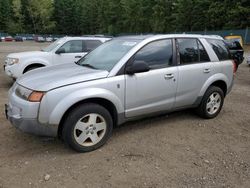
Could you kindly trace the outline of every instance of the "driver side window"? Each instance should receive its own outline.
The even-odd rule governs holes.
[[[74,40],[66,42],[63,46],[60,47],[60,49],[64,49],[65,51],[65,53],[79,53],[83,52],[83,42],[80,40]]]
[[[138,51],[134,57],[134,61],[142,61],[146,63],[147,63],[151,70],[152,69],[158,69],[167,67],[172,65],[173,61],[173,55],[172,44],[172,40],[170,39],[164,39],[166,40],[161,40],[152,42],[143,47],[142,49]]]

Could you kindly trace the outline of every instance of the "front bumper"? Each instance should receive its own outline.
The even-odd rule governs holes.
[[[15,88],[11,88],[9,92],[9,101],[8,105],[5,105],[5,110],[6,118],[10,121],[13,126],[22,131],[26,133],[28,133],[40,136],[56,137],[57,135],[58,125],[41,124],[38,120],[38,115],[40,103],[34,103],[27,101],[24,100],[15,95],[15,91],[14,93]]]
[[[22,131],[23,132],[39,136],[54,137],[58,136],[57,135],[57,127],[55,126],[47,125],[43,125],[39,123],[36,119],[26,119],[22,118],[18,119],[13,117],[8,116],[8,119],[14,127]]]
[[[11,66],[4,65],[3,67],[6,75],[12,78],[16,79],[16,76],[15,76],[11,67]]]

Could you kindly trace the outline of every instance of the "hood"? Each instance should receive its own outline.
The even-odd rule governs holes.
[[[100,70],[93,69],[85,67],[72,63],[68,63],[66,64],[58,65],[42,68],[37,69],[29,72],[25,74],[17,80],[17,83],[27,88],[37,91],[46,91],[59,87],[71,84],[98,79],[107,77],[109,73],[108,71]]]
[[[7,56],[7,57],[16,58],[21,58],[32,57],[42,55],[48,52],[38,51],[29,51],[31,52],[26,52],[12,53]]]

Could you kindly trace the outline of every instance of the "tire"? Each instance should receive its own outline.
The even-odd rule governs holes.
[[[111,136],[113,128],[113,121],[111,116],[107,109],[97,104],[91,103],[87,103],[73,109],[66,118],[63,125],[62,136],[66,144],[70,146],[73,149],[78,152],[89,152],[97,149],[104,145]]]
[[[211,119],[216,117],[220,112],[224,103],[224,93],[221,88],[214,86],[210,86],[205,93],[200,104],[196,110],[196,113],[201,117],[207,119]]]

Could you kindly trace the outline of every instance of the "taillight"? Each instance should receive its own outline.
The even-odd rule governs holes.
[[[233,72],[235,76],[237,69],[237,65],[235,61],[234,60],[232,61],[233,65]]]

